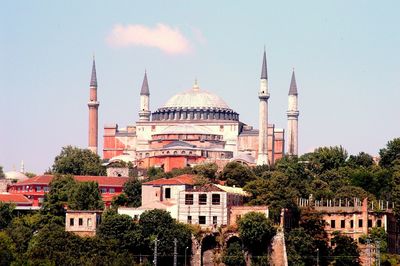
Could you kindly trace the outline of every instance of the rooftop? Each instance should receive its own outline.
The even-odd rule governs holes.
[[[184,174],[179,176],[167,179],[168,178],[163,178],[147,182],[143,183],[143,185],[151,185],[155,186],[162,185],[193,185],[194,183],[194,181],[195,175]]]
[[[129,178],[123,177],[118,177],[96,176],[74,176],[74,179],[79,182],[89,182],[91,181],[96,182],[101,186],[118,186],[122,187],[128,179]],[[15,185],[47,185],[52,181],[53,177],[53,175],[39,175],[41,176],[36,176],[29,179],[25,180],[15,183]]]

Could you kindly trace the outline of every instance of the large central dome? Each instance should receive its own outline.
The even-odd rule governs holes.
[[[152,115],[152,120],[205,120],[203,119],[211,120],[233,120],[238,121],[239,115],[235,112],[218,96],[212,93],[200,89],[196,82],[192,89],[175,95],[168,100],[164,105],[164,106],[156,110]]]
[[[193,88],[187,91],[177,94],[172,97],[165,103],[163,107],[166,108],[170,107],[175,108],[213,108],[230,109],[228,105],[218,96],[209,92],[200,89],[196,83]]]

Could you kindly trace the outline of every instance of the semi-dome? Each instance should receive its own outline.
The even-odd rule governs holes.
[[[152,120],[194,120],[207,119],[230,120],[239,121],[239,115],[235,112],[218,96],[210,92],[200,89],[196,82],[192,89],[172,96],[163,106],[155,111],[152,115]]]
[[[16,171],[10,171],[5,173],[5,178],[11,180],[15,180],[20,181],[28,179],[28,178],[24,173]]]

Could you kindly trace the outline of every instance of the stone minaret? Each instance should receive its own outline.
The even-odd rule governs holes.
[[[91,78],[90,85],[90,96],[88,104],[89,110],[89,138],[88,149],[97,154],[98,148],[98,111],[99,103],[97,100],[97,82],[95,62],[94,58],[93,57],[93,62]]]
[[[287,113],[288,125],[288,155],[298,155],[298,118],[299,114],[298,107],[298,96],[297,87],[294,70],[293,69],[290,87],[288,97],[288,109]]]
[[[151,114],[149,106],[150,96],[149,88],[146,70],[145,73],[141,89],[140,96],[140,106],[139,117],[139,121],[150,121],[150,116]]]
[[[262,68],[260,84],[260,87],[258,95],[259,101],[259,135],[258,139],[259,143],[258,148],[258,152],[257,165],[269,165],[268,156],[268,100],[270,96],[268,90],[268,77],[267,72],[266,53],[264,49]]]

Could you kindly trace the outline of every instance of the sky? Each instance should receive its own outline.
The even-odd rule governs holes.
[[[352,155],[362,151],[377,155],[389,140],[400,136],[399,110],[400,88],[400,28],[400,1],[335,0],[277,1],[94,1],[11,1],[4,0],[0,9],[0,163],[5,171],[18,170],[22,159],[27,171],[39,174],[50,167],[63,146],[72,145],[83,148],[87,146],[89,86],[93,54],[96,59],[99,107],[99,143],[102,150],[103,124],[117,123],[121,127],[134,124],[138,120],[139,94],[145,69],[149,78],[151,111],[161,106],[175,94],[191,88],[196,77],[201,88],[219,95],[233,109],[240,114],[240,121],[258,128],[258,91],[264,45],[267,52],[270,95],[269,106],[269,120],[280,128],[286,128],[287,97],[292,69],[295,69],[299,95],[299,154],[312,151],[315,147],[341,145]]]

